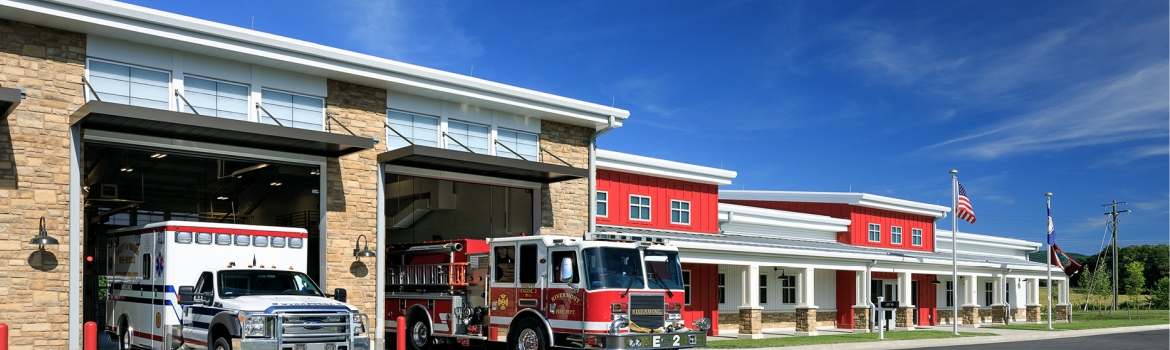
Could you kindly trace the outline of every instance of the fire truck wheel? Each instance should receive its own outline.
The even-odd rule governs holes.
[[[416,312],[409,317],[407,321],[408,328],[407,331],[407,346],[408,350],[429,350],[431,346],[430,327],[426,318]]]
[[[548,346],[548,342],[539,322],[532,318],[528,318],[521,321],[518,325],[519,330],[516,334],[511,345],[512,350],[547,350]]]
[[[222,337],[215,339],[214,348],[214,350],[232,350],[231,344],[226,338]]]
[[[118,330],[118,338],[117,336],[118,344],[118,349],[130,349],[129,337],[129,333],[127,329],[127,325],[125,321],[122,321],[121,325]]]

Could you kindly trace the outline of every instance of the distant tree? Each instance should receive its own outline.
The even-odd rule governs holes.
[[[1153,308],[1164,309],[1170,308],[1170,277],[1163,277],[1154,284],[1151,295],[1151,301]]]
[[[1144,272],[1145,272],[1144,262],[1135,260],[1130,262],[1125,265],[1125,273],[1126,275],[1123,282],[1126,295],[1127,294],[1133,296],[1144,294],[1146,285]]]
[[[1090,272],[1082,272],[1083,276],[1079,281],[1079,286],[1084,289],[1087,294],[1088,299],[1086,302],[1092,303],[1098,305],[1109,299],[1112,294],[1112,290],[1110,282],[1110,270],[1105,268],[1099,268]]]

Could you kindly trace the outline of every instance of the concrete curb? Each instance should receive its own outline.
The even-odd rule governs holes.
[[[930,339],[847,343],[799,346],[776,348],[760,348],[752,350],[802,350],[821,349],[844,350],[893,349],[971,345],[1062,338],[1098,335],[1103,334],[1136,332],[1165,329],[1170,331],[1170,324],[1158,325],[1062,331],[1040,331],[1010,330],[1009,334],[1001,334],[994,336],[985,336],[943,339]],[[960,332],[994,332],[998,330],[986,329],[961,329]]]

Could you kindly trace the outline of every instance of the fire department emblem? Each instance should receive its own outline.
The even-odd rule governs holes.
[[[508,298],[506,294],[500,294],[499,298],[498,299],[498,307],[501,311],[502,310],[506,309],[508,305]]]
[[[164,258],[163,256],[161,253],[157,254],[156,263],[156,276],[158,277],[162,277],[163,272],[164,268]]]

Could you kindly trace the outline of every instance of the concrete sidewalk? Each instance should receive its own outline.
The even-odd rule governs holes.
[[[960,328],[960,332],[972,332],[995,333],[995,336],[909,340],[860,342],[853,343],[830,344],[773,348],[757,348],[753,350],[781,349],[786,350],[801,350],[822,349],[845,350],[886,349],[899,349],[983,344],[1087,336],[1115,333],[1122,333],[1155,330],[1170,330],[1170,324],[1160,325],[1061,331],[1039,331],[984,328]],[[788,329],[764,329],[765,337],[778,337],[791,336],[792,332]],[[918,327],[917,330],[934,330],[951,332],[952,326],[939,326],[935,327]],[[834,334],[845,334],[844,330],[831,329],[827,331],[820,331],[821,336],[830,336]],[[709,341],[717,339],[735,339],[731,337],[721,337],[709,337]]]

